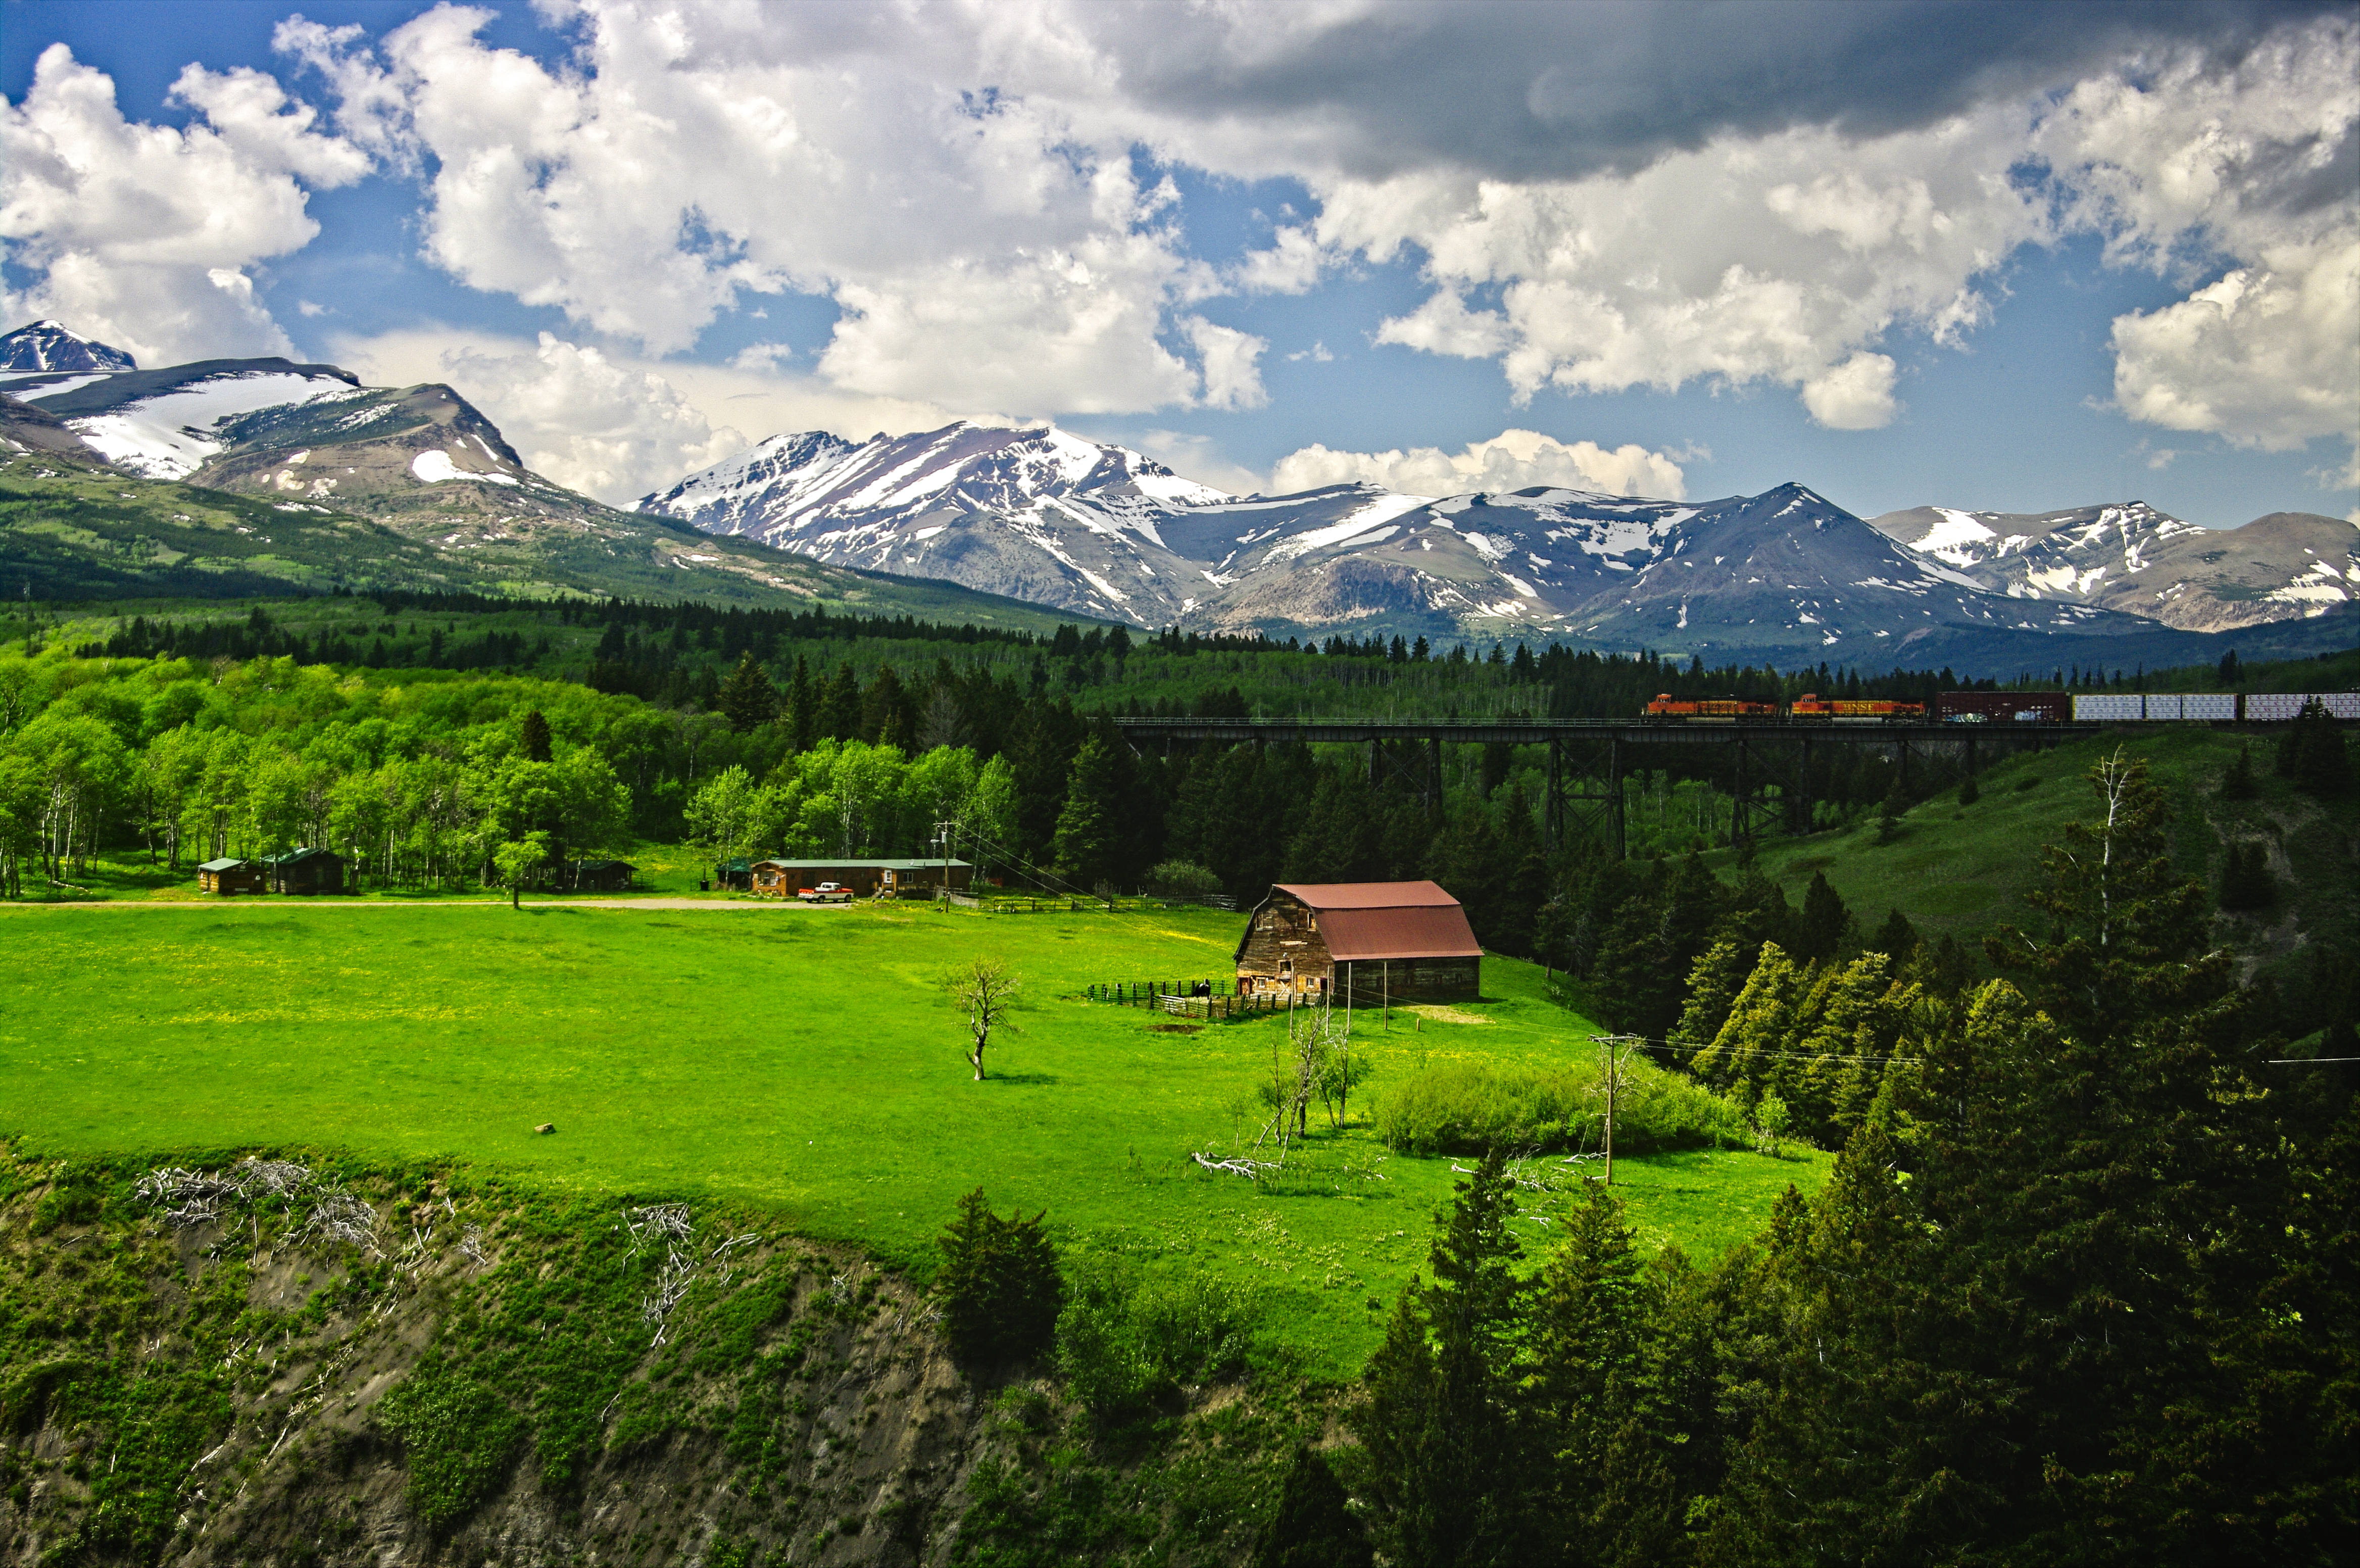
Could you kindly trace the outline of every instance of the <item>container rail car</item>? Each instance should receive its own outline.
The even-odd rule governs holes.
[[[1650,721],[1690,723],[1910,724],[1924,723],[2016,726],[2074,723],[2171,722],[2287,722],[2314,701],[2336,720],[2360,721],[2360,693],[2261,694],[2070,694],[2061,692],[1958,691],[1938,694],[1931,704],[1870,699],[1830,699],[1806,693],[1790,704],[1743,699],[1683,699],[1664,693],[1644,707],[1644,717]]]

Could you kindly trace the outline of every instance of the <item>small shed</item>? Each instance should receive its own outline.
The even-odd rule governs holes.
[[[267,890],[277,893],[307,895],[344,892],[344,860],[329,850],[301,846],[279,855],[263,857],[258,862]]]
[[[834,882],[852,890],[856,896],[924,897],[945,883],[945,864],[940,860],[893,859],[763,860],[750,868],[750,890],[758,894],[792,898],[801,889],[815,887],[824,882]],[[971,863],[955,858],[948,862],[948,884],[954,891],[966,890],[973,874]]]
[[[724,891],[748,891],[752,884],[753,862],[744,857],[716,862],[714,868],[714,880],[716,887]]]
[[[196,868],[200,892],[204,894],[223,896],[263,893],[265,889],[262,870],[254,862],[234,858],[223,858],[202,863]]]
[[[1479,997],[1480,951],[1460,903],[1431,881],[1374,883],[1276,884],[1252,912],[1235,955],[1240,994],[1280,992],[1368,1006],[1384,1002],[1473,1000]]]
[[[631,863],[614,860],[576,860],[568,866],[570,885],[576,892],[612,892],[628,890],[633,883],[636,869]]]

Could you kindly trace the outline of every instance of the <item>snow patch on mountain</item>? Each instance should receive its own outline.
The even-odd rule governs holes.
[[[304,402],[321,394],[347,395],[351,389],[329,378],[270,372],[235,372],[206,378],[95,414],[67,418],[86,442],[116,466],[145,477],[171,480],[186,477],[226,447],[213,431],[226,421],[269,407]]]

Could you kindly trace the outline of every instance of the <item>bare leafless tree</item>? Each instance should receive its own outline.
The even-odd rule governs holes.
[[[985,1051],[995,1028],[1022,1032],[1008,1014],[1018,1006],[1022,981],[998,959],[978,958],[967,961],[945,979],[944,985],[965,1013],[973,1047],[966,1055],[978,1082],[985,1078]]]

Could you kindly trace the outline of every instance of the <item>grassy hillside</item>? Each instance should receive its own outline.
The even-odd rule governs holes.
[[[506,531],[475,513],[402,512],[404,532],[315,502],[137,478],[63,454],[0,453],[0,558],[5,558],[5,598],[59,601],[246,598],[347,588],[464,591],[531,598],[563,593],[854,611],[986,625],[1053,627],[1060,618],[1022,603],[938,583],[833,567],[743,540],[715,538],[676,522],[591,507],[571,527]]]
[[[2275,905],[2255,915],[2219,915],[2216,938],[2248,957],[2250,969],[2268,969],[2318,942],[2349,948],[2360,928],[2360,801],[2322,802],[2274,775],[2272,740],[2226,730],[2178,726],[2126,727],[2049,751],[2022,753],[1989,768],[1979,778],[1980,798],[1962,806],[1952,789],[1907,811],[1892,843],[1880,843],[1874,821],[1765,846],[1757,863],[1797,902],[1814,873],[1822,873],[1869,928],[1897,906],[1926,934],[1975,938],[2003,921],[2028,925],[2035,916],[2023,899],[2039,876],[2037,846],[2058,839],[2066,822],[2092,817],[2095,802],[2082,776],[2094,761],[2116,749],[2147,761],[2175,803],[2173,853],[2178,867],[2216,890],[2231,842],[2265,842],[2279,894]],[[2250,747],[2260,793],[2255,801],[2222,800],[2221,781],[2245,747]],[[1725,850],[1711,857],[1726,872],[1734,858]]]
[[[1550,1066],[1589,1057],[1590,1025],[1546,999],[1535,967],[1494,958],[1485,967],[1487,1002],[1427,1017],[1396,1012],[1390,1031],[1364,1019],[1361,1040],[1375,1069],[1344,1131],[1316,1135],[1299,1167],[1265,1187],[1196,1170],[1191,1150],[1224,1151],[1262,1115],[1252,1096],[1284,1034],[1278,1021],[1196,1027],[1080,998],[1091,981],[1224,973],[1237,916],[978,916],[913,909],[441,907],[283,901],[238,906],[115,906],[0,910],[0,1106],[33,1152],[73,1154],[310,1145],[397,1161],[461,1155],[552,1192],[726,1198],[771,1208],[798,1234],[853,1243],[920,1273],[958,1195],[982,1184],[997,1202],[1046,1210],[1070,1245],[1120,1253],[1147,1266],[1207,1267],[1254,1290],[1273,1332],[1332,1374],[1358,1368],[1404,1277],[1425,1258],[1430,1214],[1453,1180],[1452,1160],[1389,1155],[1368,1129],[1374,1104],[1429,1061]],[[1700,1151],[1618,1161],[1617,1179],[1645,1236],[1708,1255],[1753,1234],[1786,1183],[1817,1186],[1826,1157]],[[958,1019],[934,981],[954,962],[984,951],[1005,957],[1028,981],[1023,1032],[995,1043],[987,1082],[969,1081]]]

